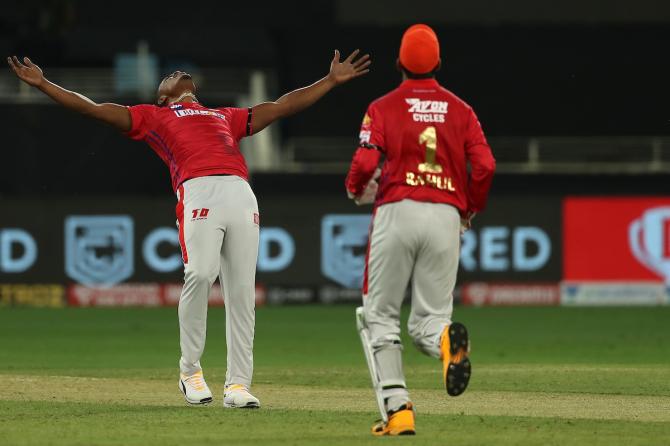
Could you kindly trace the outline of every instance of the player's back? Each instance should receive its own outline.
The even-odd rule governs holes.
[[[468,208],[467,197],[468,177],[466,165],[466,149],[474,144],[488,146],[476,117],[470,106],[432,79],[411,79],[405,81],[396,89],[372,103],[368,112],[373,125],[372,132],[384,135],[381,139],[374,138],[386,156],[381,178],[377,205],[409,198],[419,201],[449,203],[464,211]]]

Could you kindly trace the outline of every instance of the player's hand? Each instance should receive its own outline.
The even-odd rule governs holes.
[[[36,87],[39,87],[44,81],[44,77],[41,68],[33,63],[28,57],[24,57],[22,64],[17,57],[13,56],[14,57],[8,57],[7,60],[9,65],[17,76],[20,79],[29,85]]]
[[[465,217],[462,217],[460,223],[460,231],[461,235],[462,235],[470,229],[471,229],[472,224],[472,220],[476,214],[475,212],[468,211]]]
[[[353,52],[344,60],[340,63],[340,54],[339,50],[336,50],[330,67],[329,78],[336,84],[340,84],[348,81],[352,79],[363,75],[369,72],[368,68],[371,63],[370,57],[367,53],[361,57],[356,59],[360,52],[358,49]]]
[[[377,180],[381,174],[381,169],[377,168],[374,173],[373,176],[366,185],[363,191],[360,195],[356,197],[352,197],[355,203],[360,206],[374,203],[379,186]]]

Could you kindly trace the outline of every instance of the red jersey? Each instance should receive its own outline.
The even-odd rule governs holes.
[[[495,168],[495,161],[476,115],[470,106],[432,79],[406,80],[396,89],[371,103],[363,120],[360,133],[360,144],[354,155],[345,183],[348,191],[355,195],[360,195],[371,178],[383,153],[385,157],[374,207],[387,203],[408,199],[425,202],[445,203],[455,206],[462,214],[480,211],[484,208]],[[467,168],[468,161],[471,167],[469,176]]]
[[[246,180],[248,176],[247,166],[239,148],[239,141],[252,133],[251,124],[251,109],[229,108],[209,109],[198,103],[175,103],[168,106],[140,105],[128,107],[132,121],[131,129],[127,134],[130,138],[147,142],[158,155],[169,167],[174,191],[186,180],[199,177],[220,174],[237,175]]]

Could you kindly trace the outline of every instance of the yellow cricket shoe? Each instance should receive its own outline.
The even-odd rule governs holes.
[[[191,375],[180,374],[179,388],[182,392],[187,403],[194,405],[204,405],[212,402],[212,394],[204,379],[202,371],[201,370]]]
[[[372,428],[372,434],[376,436],[388,436],[411,435],[415,435],[415,423],[413,405],[410,401],[409,403],[403,405],[395,411],[388,414],[388,422],[378,421]]]
[[[471,363],[469,359],[470,345],[466,327],[462,323],[455,322],[445,328],[441,338],[440,347],[442,356],[443,370],[443,379],[447,392],[451,396],[457,396],[463,393],[467,388],[471,374]]]
[[[224,408],[233,408],[256,409],[260,408],[260,403],[258,399],[250,393],[248,388],[246,385],[238,384],[229,384],[224,389],[224,400],[223,404]]]

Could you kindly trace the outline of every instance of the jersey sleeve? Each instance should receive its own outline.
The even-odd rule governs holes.
[[[227,111],[231,121],[231,128],[232,136],[238,141],[247,136],[249,136],[253,133],[252,124],[252,108],[235,108],[232,107],[223,109]]]
[[[496,163],[489,145],[484,135],[480,122],[472,109],[470,108],[466,132],[465,147],[466,157],[471,167],[470,176],[468,186],[468,212],[479,212],[484,209],[495,170]]]
[[[375,102],[368,107],[368,108],[362,122],[359,134],[359,147],[366,148],[373,148],[385,152],[384,136],[383,115],[378,109]]]
[[[363,119],[359,135],[359,142],[358,147],[354,154],[348,174],[345,181],[345,186],[348,192],[356,196],[360,195],[368,182],[372,177],[381,157],[381,153],[385,152],[384,129],[382,120],[382,116],[373,102],[369,107]]]
[[[131,116],[131,130],[125,134],[130,138],[136,140],[143,140],[148,132],[152,129],[155,115],[158,107],[151,105],[142,104],[144,105],[129,106],[128,109]]]

